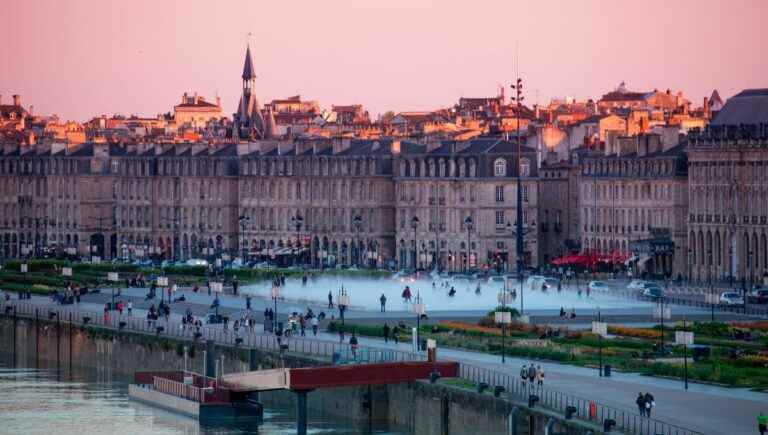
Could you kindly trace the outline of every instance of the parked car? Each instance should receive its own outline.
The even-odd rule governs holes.
[[[645,281],[637,279],[633,280],[632,280],[628,286],[628,289],[633,290],[642,290],[647,287],[649,283]]]
[[[542,284],[545,280],[545,277],[540,275],[532,275],[527,278],[526,282],[526,286],[530,288],[536,289],[540,289],[542,285]]]
[[[764,304],[768,303],[768,289],[758,289],[752,291],[747,297],[747,301],[750,303],[760,304]]]
[[[730,292],[725,292],[721,294],[719,300],[720,304],[724,305],[735,306],[740,305],[744,305],[744,299],[740,293],[732,291]]]
[[[209,264],[207,260],[201,259],[188,259],[186,263],[187,266],[206,266],[206,268]]]
[[[555,278],[546,278],[543,283],[542,286],[542,290],[555,290],[558,288],[559,280]]]
[[[606,291],[610,288],[608,286],[605,282],[599,281],[591,281],[588,285],[588,289],[593,292],[600,291]]]
[[[645,287],[642,291],[643,296],[655,299],[659,299],[663,297],[663,292],[661,288],[657,286],[653,285],[654,286],[649,286]]]

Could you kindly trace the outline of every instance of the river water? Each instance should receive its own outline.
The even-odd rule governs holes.
[[[35,362],[14,364],[14,358],[8,354],[0,353],[0,434],[17,435],[23,434],[56,435],[113,434],[146,434],[151,435],[190,434],[213,434],[220,435],[243,434],[296,434],[294,407],[265,409],[264,421],[260,426],[244,421],[201,424],[196,420],[158,409],[130,400],[127,395],[128,383],[126,378],[108,371],[92,369],[56,370],[55,363],[53,367],[34,368]],[[362,429],[346,421],[339,421],[329,417],[317,416],[310,409],[309,416],[309,434],[356,434],[361,433],[396,434],[388,431]]]

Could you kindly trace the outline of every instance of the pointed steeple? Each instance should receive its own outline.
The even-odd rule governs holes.
[[[242,76],[242,80],[248,81],[256,78],[253,65],[250,49],[249,45],[247,48],[244,65]]]

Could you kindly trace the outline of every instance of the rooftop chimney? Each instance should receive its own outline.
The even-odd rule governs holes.
[[[18,95],[14,95],[12,96],[13,100],[13,105],[16,106],[21,106],[21,97]]]

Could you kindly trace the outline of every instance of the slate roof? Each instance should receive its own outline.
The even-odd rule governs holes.
[[[721,126],[728,125],[737,126],[741,124],[753,124],[768,123],[768,88],[761,89],[747,89],[730,98],[709,125],[716,126]]]
[[[242,80],[248,80],[255,79],[256,77],[251,56],[250,47],[248,46],[247,48],[242,76]]]

